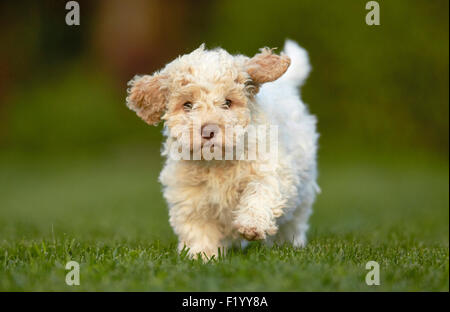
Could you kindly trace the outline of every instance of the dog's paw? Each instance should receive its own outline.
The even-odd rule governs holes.
[[[217,259],[218,257],[218,253],[207,250],[203,251],[204,250],[189,250],[188,253],[188,257],[192,259],[199,259],[203,261],[203,262],[207,262],[213,259]]]
[[[255,227],[239,227],[237,230],[246,240],[251,241],[257,240],[261,240],[266,238],[266,235],[264,231],[260,230]]]
[[[305,234],[303,232],[302,234],[296,235],[293,240],[292,243],[293,247],[298,248],[303,248],[305,247],[307,243],[307,239]]]
[[[193,259],[200,259],[204,261],[202,262],[207,262],[213,259],[218,259],[220,255],[224,255],[226,251],[224,247],[217,247],[197,246],[199,245],[189,247],[182,243],[180,243],[178,249],[180,254],[185,254],[188,258]]]
[[[266,239],[266,235],[272,235],[276,234],[277,230],[277,227],[271,223],[268,227],[264,227],[253,224],[246,224],[242,222],[236,221],[233,225],[234,227],[242,237],[249,241],[263,240]]]

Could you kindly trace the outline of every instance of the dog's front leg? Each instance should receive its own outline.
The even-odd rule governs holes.
[[[285,203],[283,201],[279,191],[277,181],[271,177],[266,177],[259,180],[250,182],[244,190],[239,201],[237,208],[234,213],[233,227],[247,240],[258,240],[265,239],[267,235],[275,235],[278,229],[276,225],[275,219],[281,215]]]
[[[186,206],[178,205],[170,209],[170,222],[179,239],[178,250],[182,252],[183,248],[188,248],[188,255],[195,258],[200,257],[205,260],[209,259],[213,256],[217,257],[220,249],[224,253],[224,245],[222,244],[223,234],[219,225],[213,220],[208,220],[205,216]]]

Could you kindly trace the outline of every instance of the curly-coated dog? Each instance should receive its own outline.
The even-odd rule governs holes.
[[[189,255],[210,258],[226,250],[233,242],[263,240],[269,243],[278,242],[287,242],[298,248],[305,245],[309,218],[318,188],[317,183],[316,156],[318,135],[316,131],[316,121],[300,98],[299,89],[309,73],[310,67],[306,51],[289,39],[280,55],[264,47],[261,52],[250,58],[242,55],[232,55],[220,48],[207,50],[204,45],[190,53],[179,57],[154,74],[134,77],[129,83],[127,106],[147,123],[154,125],[163,120],[166,139],[161,153],[167,158],[160,176],[164,195],[169,207],[170,223],[179,239],[179,250],[187,248]],[[275,145],[275,150],[267,158],[266,140]]]

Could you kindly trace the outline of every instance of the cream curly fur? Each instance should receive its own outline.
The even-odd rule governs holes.
[[[298,247],[305,246],[308,220],[318,187],[316,183],[316,156],[317,144],[316,121],[300,99],[298,88],[305,80],[310,70],[307,53],[294,42],[288,40],[281,55],[274,54],[272,50],[265,48],[258,54],[251,58],[241,55],[231,55],[222,49],[206,50],[203,45],[191,53],[178,58],[153,75],[136,76],[129,84],[127,105],[149,124],[155,124],[164,120],[164,134],[167,138],[162,151],[166,158],[166,163],[160,175],[164,195],[169,207],[170,223],[179,238],[179,250],[187,247],[191,256],[210,257],[226,250],[234,240],[265,240],[269,243],[278,242],[289,242]],[[171,147],[187,147],[191,153],[196,146],[204,146],[208,141],[226,148],[230,141],[233,149],[245,138],[250,125],[278,125],[278,144],[277,157],[258,157],[253,160],[236,160],[176,159],[170,156]],[[210,139],[193,139],[200,130],[195,125],[217,125],[219,134]],[[227,133],[226,126],[242,127],[244,133],[240,136]],[[190,134],[181,138],[175,129]],[[228,99],[229,107],[224,104]]]

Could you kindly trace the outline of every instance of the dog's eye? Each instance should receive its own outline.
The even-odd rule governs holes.
[[[231,107],[232,103],[232,101],[228,99],[226,99],[224,104],[223,105],[224,108],[227,109]]]
[[[187,110],[191,110],[193,108],[193,104],[190,102],[185,102],[183,105],[184,109]]]

